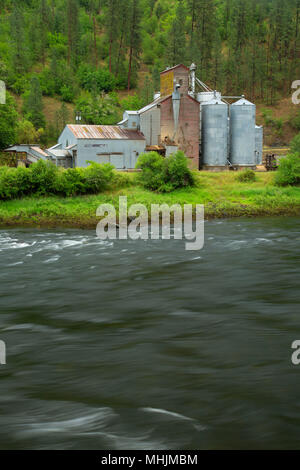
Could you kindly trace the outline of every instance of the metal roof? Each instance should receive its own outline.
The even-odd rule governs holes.
[[[256,105],[252,103],[244,98],[241,99],[233,103],[231,106],[241,106],[245,105],[250,106],[254,106]]]
[[[156,106],[162,102],[169,97],[173,96],[171,95],[167,95],[165,96],[161,96],[149,104],[145,106],[138,111],[139,114],[141,114]]]
[[[124,129],[118,126],[94,125],[67,125],[67,126],[77,139],[99,139],[130,140],[145,140],[144,136],[141,132],[134,130]]]
[[[122,121],[118,122],[118,126],[120,126],[126,123],[127,121],[128,123],[128,119],[123,119]]]
[[[76,145],[78,144],[72,144],[68,146],[67,145],[66,150],[70,150],[78,146]]]
[[[166,69],[159,74],[163,74],[170,71],[180,67],[182,67],[189,71],[189,68],[183,64],[178,64],[176,65]]]
[[[221,100],[222,99],[216,98],[214,96],[214,98],[208,101],[205,101],[201,103],[202,106],[207,105],[224,105],[229,106]]]
[[[43,151],[40,147],[36,146],[31,146],[31,149],[42,155],[47,157],[48,156],[46,152]]]
[[[53,150],[48,149],[48,152],[53,156],[59,158],[64,158],[70,156],[72,156],[71,155],[68,150],[60,149],[51,149]]]
[[[25,152],[30,152],[31,150],[43,156],[47,157],[49,155],[39,147],[37,146],[39,145],[23,144],[16,144],[18,145],[11,146],[3,151],[8,152],[22,152],[27,153]]]

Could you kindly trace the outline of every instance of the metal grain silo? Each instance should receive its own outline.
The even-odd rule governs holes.
[[[196,98],[200,105],[200,147],[202,147],[202,131],[201,133],[202,125],[202,106],[208,102],[216,98],[220,100],[221,100],[221,93],[217,91],[208,91],[204,92],[200,92],[196,94]]]
[[[201,106],[202,120],[202,139],[201,143],[202,147],[202,161],[203,165],[212,166],[223,166],[227,165],[228,155],[228,106],[218,98],[214,98],[213,100],[207,102]]]
[[[256,159],[256,163],[257,165],[261,165],[262,164],[263,148],[263,126],[255,126],[255,147]]]
[[[243,98],[230,106],[230,161],[233,165],[246,166],[256,166],[255,141],[255,126],[256,106],[252,103]]]
[[[197,93],[196,97],[197,101],[201,103],[202,104],[206,102],[210,101],[215,98],[217,98],[221,100],[221,93],[216,91],[212,91],[208,92],[201,92]]]

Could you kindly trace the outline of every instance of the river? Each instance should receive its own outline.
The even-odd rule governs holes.
[[[200,251],[185,251],[182,240],[116,241],[112,242],[97,240],[94,231],[13,229],[0,231],[1,270],[0,275],[1,314],[0,339],[6,343],[6,365],[0,365],[0,449],[271,449],[300,448],[300,366],[291,364],[292,342],[300,337],[300,218],[279,218],[210,221],[205,223],[205,247]]]

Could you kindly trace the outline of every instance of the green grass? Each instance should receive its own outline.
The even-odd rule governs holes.
[[[300,215],[300,187],[277,187],[273,185],[273,173],[256,173],[256,182],[248,183],[237,182],[234,172],[213,173],[207,172],[197,172],[197,185],[192,188],[184,189],[165,194],[158,194],[144,189],[135,183],[136,174],[129,174],[130,180],[128,187],[90,196],[82,196],[65,198],[55,197],[28,197],[23,199],[0,202],[0,223],[1,227],[14,226],[29,226],[94,228],[98,220],[96,216],[96,210],[99,205],[105,203],[111,203],[118,209],[119,196],[127,196],[129,205],[140,203],[150,209],[151,204],[205,204],[205,218],[214,218],[271,215]]]

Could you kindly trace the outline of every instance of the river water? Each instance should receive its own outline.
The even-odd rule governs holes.
[[[1,270],[0,275],[1,314],[0,337],[6,344],[7,364],[0,367],[0,449],[203,449],[300,448],[300,366],[293,365],[291,343],[300,337],[300,253],[300,218],[266,218],[211,221],[205,223],[205,245],[202,251],[184,251],[184,241],[123,241],[107,242],[97,239],[93,231],[65,230],[52,231],[16,229],[0,231]]]

